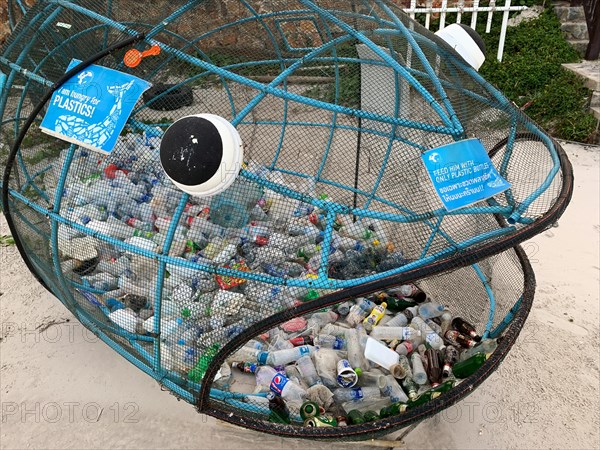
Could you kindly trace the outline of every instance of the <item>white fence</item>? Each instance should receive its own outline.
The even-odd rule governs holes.
[[[425,15],[425,27],[430,30],[431,16],[439,14],[439,29],[445,28],[446,22],[446,17],[448,13],[457,13],[456,18],[456,23],[461,23],[463,13],[471,13],[471,20],[469,26],[477,31],[476,29],[478,13],[487,13],[487,19],[485,32],[490,33],[493,15],[496,11],[503,13],[498,49],[497,58],[501,62],[503,55],[503,51],[510,12],[528,9],[526,6],[511,6],[511,0],[505,0],[504,5],[497,6],[496,1],[492,0],[488,1],[488,6],[480,6],[480,0],[460,0],[452,2],[448,2],[448,0],[425,0],[425,6],[417,6],[417,0],[411,0],[409,8],[403,8],[404,11],[409,14],[414,20],[416,15]],[[449,6],[448,3],[453,3],[455,6]]]

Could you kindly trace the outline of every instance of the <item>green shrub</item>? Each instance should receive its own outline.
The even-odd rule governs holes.
[[[574,74],[561,67],[562,63],[578,62],[581,58],[576,51],[564,38],[560,30],[560,23],[554,12],[547,8],[538,19],[522,23],[516,27],[509,29],[506,38],[503,61],[499,63],[496,58],[499,30],[499,24],[495,24],[491,33],[482,35],[488,49],[487,59],[480,71],[485,78],[496,86],[510,99],[520,107],[525,107],[527,115],[555,137],[568,140],[587,142],[592,140],[597,121],[587,110],[591,92],[583,85],[583,81]]]

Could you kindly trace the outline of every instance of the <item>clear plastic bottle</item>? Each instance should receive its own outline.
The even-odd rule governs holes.
[[[388,375],[379,379],[379,387],[382,395],[389,397],[392,403],[401,402],[406,403],[408,400],[408,396],[404,392],[401,387],[396,380],[392,375]]]
[[[347,358],[350,364],[354,369],[359,368],[363,368],[367,366],[364,359],[364,353],[361,346],[359,337],[358,330],[354,329],[350,329],[346,332],[347,346]]]
[[[427,344],[434,349],[439,350],[445,347],[442,337],[436,333],[426,324],[422,318],[418,317],[414,317],[411,323],[411,326],[414,326],[416,329],[421,331],[421,335],[424,336],[424,339]]]
[[[315,339],[314,344],[320,347],[332,349],[337,350],[346,350],[347,346],[347,340],[338,336],[326,334],[319,334]]]
[[[246,225],[249,221],[251,212],[263,195],[263,191],[261,186],[253,181],[238,177],[229,188],[213,197],[211,203],[211,221],[223,227],[239,229]]]
[[[349,401],[361,400],[361,399],[365,398],[369,399],[373,397],[380,397],[380,391],[379,387],[371,386],[365,386],[367,387],[343,388],[338,388],[333,391],[334,397],[337,402],[342,403]]]
[[[377,326],[372,329],[370,336],[376,339],[387,340],[397,339],[404,340],[408,340],[412,341],[417,337],[422,336],[420,331],[410,327],[399,327],[381,326]]]
[[[332,311],[325,312],[320,312],[312,314],[308,320],[307,329],[313,330],[315,334],[319,332],[324,326],[328,324],[333,323],[338,319],[339,315]]]
[[[494,352],[497,347],[498,343],[497,339],[484,339],[477,345],[471,348],[465,350],[460,354],[459,361],[463,361],[479,353],[483,353],[488,354]]]
[[[428,319],[441,316],[444,312],[445,308],[444,305],[432,302],[426,302],[419,305],[418,310],[419,316],[424,319]]]
[[[413,352],[411,356],[412,370],[412,378],[418,385],[422,385],[426,384],[428,380],[426,372],[424,368],[423,363],[421,357],[417,352]]]
[[[356,326],[364,320],[373,308],[375,306],[373,302],[363,297],[356,298],[356,304],[350,308],[350,310],[346,318],[346,323],[352,327]]]
[[[296,366],[302,377],[308,386],[311,387],[318,384],[323,384],[322,380],[318,374],[314,364],[310,356],[307,355],[300,358],[296,361]]]
[[[403,312],[399,312],[392,318],[384,324],[382,324],[382,326],[393,327],[404,327],[408,325],[409,321],[407,317]]]
[[[324,385],[331,389],[338,387],[336,376],[337,376],[336,369],[337,363],[340,358],[337,353],[337,352],[331,349],[323,348],[319,348],[313,355],[315,366],[319,375],[322,380]]]
[[[285,365],[298,360],[303,356],[308,355],[312,355],[315,351],[315,346],[305,345],[306,346],[293,347],[293,348],[274,351],[269,353],[269,357],[266,364],[274,366],[281,365]]]
[[[273,367],[267,366],[260,366],[256,373],[256,385],[267,388],[273,392],[280,395],[284,400],[291,401],[302,401],[306,398],[307,392],[295,383],[283,375],[279,374]]]

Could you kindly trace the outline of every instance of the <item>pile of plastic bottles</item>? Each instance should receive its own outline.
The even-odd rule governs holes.
[[[151,133],[131,134],[121,136],[113,152],[105,157],[81,148],[76,149],[67,172],[61,200],[60,216],[91,230],[152,254],[166,253],[164,246],[171,227],[174,234],[167,255],[183,262],[198,263],[204,270],[167,263],[163,280],[159,280],[158,260],[131,252],[90,236],[68,225],[59,224],[58,241],[63,273],[69,278],[81,277],[82,284],[99,296],[112,322],[133,333],[157,332],[154,309],[158,295],[161,300],[160,334],[167,346],[166,351],[183,357],[164,358],[179,370],[187,370],[198,354],[216,342],[235,335],[252,322],[252,311],[260,313],[263,317],[323,295],[327,291],[302,288],[291,288],[226,276],[215,276],[212,269],[222,267],[283,279],[316,277],[323,261],[323,252],[328,251],[328,277],[342,279],[367,275],[407,263],[402,254],[389,242],[380,223],[375,220],[353,222],[350,216],[337,215],[328,250],[323,248],[326,220],[324,212],[307,203],[282,195],[240,176],[229,189],[211,198],[190,197],[177,224],[171,223],[183,194],[166,177],[159,161],[160,137]],[[328,195],[316,193],[314,181],[304,180],[299,187],[281,174],[251,162],[244,169],[249,173],[325,201]],[[58,187],[69,151],[64,149],[46,183]],[[185,347],[174,345],[185,342]],[[48,181],[53,174],[55,182]]]
[[[497,346],[497,339],[481,339],[473,326],[460,317],[453,317],[448,309],[430,299],[414,285],[403,285],[366,298],[362,297],[340,304],[336,308],[315,313],[305,318],[296,318],[251,341],[227,359],[233,370],[255,376],[256,393],[267,392],[269,420],[278,423],[302,423],[306,426],[339,426],[362,423],[396,415],[427,402],[446,392],[478,369]],[[252,402],[261,402],[254,396]]]

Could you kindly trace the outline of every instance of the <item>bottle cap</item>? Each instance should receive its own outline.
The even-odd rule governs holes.
[[[356,374],[360,377],[363,373],[362,369],[360,368],[355,368],[354,370]]]
[[[268,352],[259,352],[257,356],[257,360],[260,365],[266,365],[269,354]]]
[[[193,196],[206,197],[212,196],[226,190],[236,179],[243,163],[243,147],[239,134],[230,122],[219,116],[211,114],[198,114],[183,117],[176,121],[166,130],[161,141],[160,150],[160,162],[167,176],[179,189]]]

